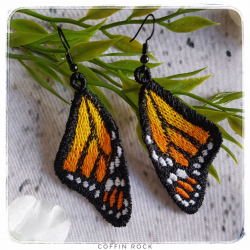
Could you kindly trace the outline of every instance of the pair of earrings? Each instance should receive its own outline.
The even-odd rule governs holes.
[[[197,212],[202,203],[204,197],[209,167],[220,148],[222,141],[222,136],[218,127],[206,118],[184,104],[170,92],[166,90],[153,80],[149,68],[145,67],[149,59],[147,55],[148,41],[153,35],[155,22],[154,16],[150,13],[145,19],[133,40],[138,34],[143,25],[149,16],[153,16],[153,32],[143,45],[141,60],[142,65],[134,71],[135,80],[142,85],[139,96],[139,106],[140,122],[143,140],[147,147],[150,158],[161,182],[180,209],[189,214]],[[96,95],[92,94],[86,87],[87,81],[84,75],[77,72],[77,66],[74,62],[68,50],[69,46],[61,30],[58,26],[58,33],[67,52],[66,57],[70,68],[73,73],[70,79],[71,86],[76,89],[65,131],[54,164],[55,172],[62,183],[86,197],[109,223],[116,227],[126,226],[131,216],[132,207],[130,191],[130,186],[124,153],[119,137],[118,128],[113,119]],[[79,86],[77,81],[81,82]]]

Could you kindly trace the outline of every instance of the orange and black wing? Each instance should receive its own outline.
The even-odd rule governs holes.
[[[66,130],[61,142],[54,164],[55,172],[63,184],[65,184],[88,199],[96,208],[108,222],[117,227],[125,226],[130,219],[132,206],[131,201],[129,179],[123,149],[120,142],[117,126],[109,113],[95,95],[85,88],[84,90],[75,92],[75,96],[71,106],[69,118],[66,126]]]
[[[157,83],[152,80],[144,84],[141,89],[140,94],[139,106],[140,112],[140,120],[143,139],[149,151],[150,157],[160,180],[178,206],[184,211],[189,214],[195,213],[202,204],[204,197],[209,167],[220,148],[222,141],[222,135],[218,127],[206,118],[187,106],[181,102]]]

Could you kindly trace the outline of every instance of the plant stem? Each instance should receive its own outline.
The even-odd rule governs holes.
[[[204,106],[193,106],[194,109],[205,109],[209,110],[218,111],[218,109],[216,109]],[[232,115],[232,117],[237,117],[241,119],[243,119],[245,118],[240,115]]]
[[[116,93],[128,103],[131,107],[132,108],[136,111],[134,112],[138,112],[138,109],[131,100],[118,89],[115,87],[111,85],[98,81],[88,81],[88,84],[92,85],[101,86],[99,87],[104,87],[111,90]]]
[[[204,103],[206,103],[223,111],[240,112],[245,112],[241,109],[227,108],[226,108],[219,105],[213,103],[207,100],[206,99],[191,93],[182,91],[171,91],[173,94],[184,95],[188,96],[192,98],[200,101]]]
[[[56,53],[65,53],[65,49],[64,48],[62,49],[57,49],[49,48],[44,46],[34,45],[25,45],[25,47],[26,47],[33,50],[40,52],[53,53],[53,54]]]
[[[92,71],[102,76],[106,79],[111,83],[120,88],[122,88],[122,85],[115,81],[104,72],[100,70],[94,68],[90,68]]]
[[[121,21],[105,25],[100,28],[100,30],[103,30],[112,28],[118,26],[130,24],[143,24],[141,23],[145,20],[143,19],[138,19],[140,20]],[[164,17],[155,19],[155,21],[156,23],[165,21],[182,14],[178,11],[174,13],[169,15],[165,16]],[[153,20],[146,20],[145,24],[152,24],[153,22]]]
[[[57,24],[56,26],[55,22],[51,21],[50,23],[51,25],[55,30],[56,32],[57,30]]]
[[[96,62],[95,59],[88,61],[103,68],[106,70],[110,71],[113,75],[118,76],[117,72],[114,70],[107,67],[101,63],[100,64],[97,60]],[[102,62],[101,60],[100,62]]]
[[[26,55],[13,54],[7,53],[7,57],[14,59],[24,60],[28,60],[33,61],[40,62],[48,66],[49,66],[54,69],[58,72],[64,76],[68,78],[70,78],[70,75],[68,74],[59,67],[57,66],[53,63],[46,59],[39,57],[34,56]]]
[[[132,72],[134,72],[134,70],[128,69],[125,67],[120,67],[114,66],[108,63],[106,63],[97,58],[93,59],[93,61],[95,61],[102,65],[103,65],[107,68],[115,70],[122,70]]]
[[[14,59],[23,60],[28,60],[40,62],[54,69],[64,76],[68,78],[70,78],[70,75],[68,74],[59,67],[58,67],[54,64],[48,60],[39,57],[28,55],[20,55],[7,53],[7,57]],[[104,83],[100,81],[88,81],[88,84],[97,86],[104,87],[113,91],[119,95],[121,97],[136,111],[138,109],[130,99],[118,89],[115,87],[106,83]]]
[[[35,12],[27,9],[22,9],[17,11],[17,12],[23,13],[37,18],[48,22],[63,23],[69,23],[80,26],[80,27],[87,28],[92,26],[82,23],[78,23],[80,22],[72,19],[66,18],[58,18],[48,17]]]
[[[57,18],[49,17],[42,15],[30,10],[26,9],[22,9],[17,11],[37,18],[48,22],[61,23],[69,23],[85,28],[91,27],[92,25],[85,24],[81,22],[72,19],[66,18]],[[140,20],[121,21],[105,25],[100,28],[100,30],[103,30],[112,28],[118,26],[130,24],[143,24],[141,23],[145,20],[143,19],[138,19]],[[155,20],[156,23],[165,21],[182,14],[182,13],[178,11],[174,13],[160,18],[156,19]],[[153,20],[146,20],[145,24],[152,24],[153,22]]]

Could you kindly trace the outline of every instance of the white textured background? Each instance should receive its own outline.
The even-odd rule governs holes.
[[[8,199],[10,204],[15,198],[29,193],[39,199],[44,198],[48,200],[54,205],[58,204],[65,209],[68,219],[73,223],[67,241],[68,242],[177,242],[228,242],[236,240],[241,233],[243,225],[243,158],[242,151],[232,143],[224,142],[235,154],[239,162],[238,166],[222,149],[213,163],[220,177],[220,186],[213,177],[209,176],[205,198],[202,206],[196,214],[188,215],[182,212],[174,203],[159,181],[146,152],[138,141],[135,130],[136,118],[129,106],[114,93],[104,90],[117,114],[116,120],[126,155],[130,177],[133,206],[132,217],[126,228],[115,228],[108,224],[88,201],[84,197],[62,185],[54,173],[53,164],[65,127],[69,112],[69,107],[60,100],[39,86],[29,75],[22,65],[12,58],[9,62],[8,89],[8,111]],[[192,71],[209,66],[197,76],[214,75],[192,92],[207,98],[221,91],[242,91],[242,37],[241,28],[234,23],[228,14],[228,10],[213,9],[200,12],[187,14],[202,16],[221,24],[217,26],[211,26],[191,33],[181,34],[171,32],[161,26],[156,25],[155,33],[149,42],[149,51],[156,51],[154,55],[163,65],[151,70],[153,77],[160,77]],[[66,17],[76,19],[80,18],[86,14],[87,9],[73,8],[75,9],[35,9],[39,13],[55,17]],[[140,25],[126,25],[107,30],[112,34],[123,34],[133,37]],[[71,90],[64,88],[58,83],[50,80],[50,84],[69,102],[73,96]],[[110,16],[107,23],[126,19],[133,10],[127,9]],[[142,44],[151,31],[151,26],[146,25],[137,38]],[[153,13],[157,19],[171,13],[173,9],[163,8]],[[132,58],[102,58],[107,62],[124,59],[132,59],[139,60],[139,56]],[[238,100],[227,106],[242,108],[242,100]],[[14,13],[13,18],[24,18],[37,20],[23,14]],[[234,133],[224,120],[221,124],[230,134]],[[107,39],[100,31],[93,40]],[[38,19],[38,23],[49,29],[51,25]],[[64,28],[80,29],[79,27],[63,24]],[[21,53],[19,49],[11,49],[10,53]],[[188,38],[193,42],[194,47],[187,45]],[[185,98],[189,103],[198,104],[198,102]],[[87,21],[91,24],[95,24],[100,21]],[[106,52],[117,52],[114,48]],[[234,136],[241,142],[240,136]]]

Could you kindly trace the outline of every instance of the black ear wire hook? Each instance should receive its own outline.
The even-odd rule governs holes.
[[[136,68],[135,74],[136,80],[142,83],[144,80],[146,81],[151,78],[150,76],[150,72],[148,68],[144,65],[149,61],[149,57],[147,55],[147,51],[148,47],[147,43],[149,39],[153,36],[155,27],[155,18],[153,14],[148,14],[150,15],[147,15],[140,27],[135,36],[129,41],[131,42],[136,38],[143,26],[149,16],[151,16],[153,19],[153,29],[150,36],[146,39],[146,41],[143,45],[142,51],[142,55],[140,59],[141,63],[143,63],[143,65],[137,69]],[[143,74],[145,73],[146,75],[140,80],[139,80],[141,72]]]
[[[147,15],[140,27],[135,36],[129,41],[131,42],[136,38],[142,28],[149,16],[151,16],[153,19],[153,29],[151,34],[150,37],[147,38],[145,43],[147,44],[147,41],[153,36],[155,28],[155,18],[153,14],[148,14],[150,15]]]
[[[70,47],[63,33],[62,29],[58,26],[57,27],[58,33],[62,43],[64,47],[68,54],[70,52],[68,51],[70,48]]]
[[[57,27],[58,33],[62,43],[66,51],[66,54],[65,55],[71,71],[74,72],[76,72],[78,69],[78,67],[75,63],[74,65],[73,59],[70,53],[69,52],[70,47],[63,33],[62,29],[58,26]]]

